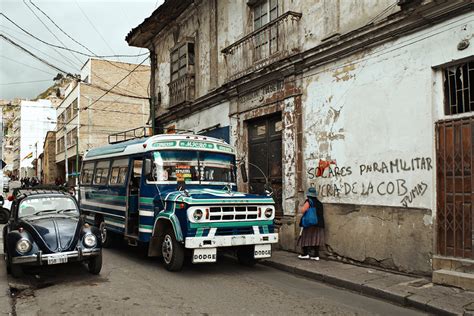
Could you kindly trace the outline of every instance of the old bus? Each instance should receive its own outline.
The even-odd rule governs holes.
[[[241,264],[253,265],[257,259],[271,256],[271,243],[278,243],[278,236],[274,231],[275,208],[273,199],[267,195],[253,195],[238,192],[236,186],[236,161],[234,148],[222,140],[197,135],[157,135],[147,138],[136,139],[92,149],[84,155],[80,185],[80,206],[88,220],[100,228],[104,247],[110,246],[113,237],[125,239],[130,245],[145,244],[149,256],[161,256],[166,268],[171,271],[181,270],[186,255],[191,256],[193,263],[216,262],[218,249],[233,247]]]

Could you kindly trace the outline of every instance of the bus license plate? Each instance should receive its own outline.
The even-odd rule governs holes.
[[[201,263],[212,262],[216,262],[217,258],[217,249],[215,248],[204,248],[200,249],[194,249],[193,256],[193,263]]]
[[[55,254],[48,257],[48,265],[59,264],[63,263],[67,263],[68,262],[68,258],[66,254]]]
[[[267,258],[271,257],[271,244],[263,244],[261,245],[255,245],[254,254],[254,258],[258,259],[261,258]]]

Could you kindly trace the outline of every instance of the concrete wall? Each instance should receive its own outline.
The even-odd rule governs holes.
[[[303,74],[303,80],[304,152],[305,186],[315,186],[326,206],[327,230],[327,242],[333,253],[360,261],[372,261],[405,271],[428,273],[431,269],[430,257],[433,251],[433,225],[436,215],[436,178],[434,122],[443,117],[443,91],[440,71],[433,67],[473,55],[474,47],[460,52],[456,48],[465,28],[472,29],[473,23],[469,14],[432,27],[426,30],[397,40]]]
[[[200,111],[192,114],[179,120],[168,122],[170,123],[166,125],[165,129],[173,127],[178,130],[186,130],[191,131],[197,134],[203,130],[220,125],[219,127],[225,127],[230,125],[229,118],[229,102],[225,102],[217,106]]]

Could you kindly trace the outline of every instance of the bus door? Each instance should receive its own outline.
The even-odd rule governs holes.
[[[138,157],[136,158],[132,158],[131,163],[130,173],[128,185],[128,204],[126,218],[126,235],[131,236],[138,237],[139,225],[139,212],[138,207],[139,203],[140,187],[142,172],[143,159]]]

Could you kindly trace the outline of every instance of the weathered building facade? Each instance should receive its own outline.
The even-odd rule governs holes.
[[[471,214],[471,184],[467,174],[472,160],[466,156],[460,182],[447,170],[462,156],[452,144],[460,144],[454,133],[462,133],[464,146],[468,149],[472,141],[470,131],[472,112],[473,45],[469,45],[474,30],[471,1],[307,1],[268,0],[230,1],[167,1],[126,37],[130,45],[148,48],[151,52],[153,113],[158,131],[190,130],[227,139],[238,148],[239,160],[247,163],[249,183],[239,183],[241,189],[261,193],[265,180],[257,166],[265,173],[275,191],[281,247],[295,251],[299,228],[298,208],[304,200],[304,191],[310,186],[316,187],[325,206],[327,249],[329,254],[402,271],[424,274],[432,273],[434,259],[447,257],[472,258],[470,233],[474,220]],[[452,187],[465,189],[462,194]]]
[[[56,153],[56,162],[59,172],[58,177],[72,184],[76,182],[79,173],[84,152],[92,148],[108,144],[108,135],[134,128],[146,126],[149,118],[149,105],[148,88],[150,77],[150,67],[146,65],[141,65],[91,58],[83,67],[81,73],[81,80],[71,82],[65,92],[65,99],[57,106]]]

